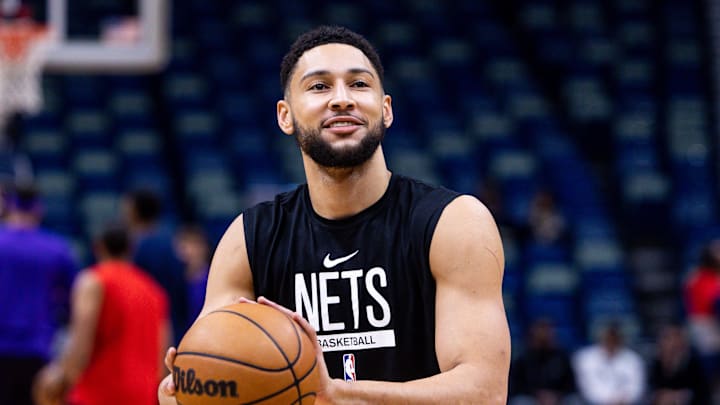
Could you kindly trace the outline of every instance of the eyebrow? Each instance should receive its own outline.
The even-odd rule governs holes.
[[[315,70],[308,72],[302,76],[300,80],[303,81],[309,77],[318,76],[324,76],[332,74],[329,70],[320,70]],[[365,73],[369,75],[374,78],[374,74],[369,70],[365,68],[352,68],[348,69],[347,73],[354,74]]]

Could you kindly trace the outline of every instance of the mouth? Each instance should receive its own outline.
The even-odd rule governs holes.
[[[332,129],[353,128],[358,126],[363,125],[363,121],[353,116],[346,115],[348,116],[335,116],[324,121],[322,127]]]

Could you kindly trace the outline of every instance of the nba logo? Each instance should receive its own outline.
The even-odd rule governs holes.
[[[343,354],[344,381],[356,381],[355,362],[354,354]]]

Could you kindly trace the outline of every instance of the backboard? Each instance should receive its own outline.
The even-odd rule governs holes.
[[[46,57],[45,70],[53,72],[112,73],[152,72],[162,69],[168,58],[168,39],[169,33],[168,0],[35,0],[33,7],[38,18],[43,19],[48,25],[53,41]]]

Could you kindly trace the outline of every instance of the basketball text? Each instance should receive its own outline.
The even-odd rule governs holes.
[[[391,320],[391,310],[388,302],[377,287],[387,287],[387,278],[385,270],[380,267],[374,267],[366,272],[362,269],[352,270],[311,273],[308,281],[305,274],[295,274],[295,309],[298,313],[303,314],[313,327],[318,331],[325,332],[345,330],[351,328],[357,330],[360,325],[360,316],[364,313],[367,321],[373,328],[382,328],[388,326]],[[333,322],[330,318],[330,309],[332,305],[340,304],[344,300],[350,300],[353,316],[352,326],[347,325],[343,322]],[[342,297],[328,294],[328,286],[332,283],[348,283],[350,288],[350,297]],[[372,298],[379,307],[379,313],[372,305],[367,305],[362,312],[359,303],[359,290],[363,286],[368,296]]]
[[[381,267],[374,267],[368,270],[356,269],[337,271],[327,271],[305,274],[299,273],[295,274],[295,310],[306,318],[318,333],[318,340],[323,351],[358,350],[386,347],[395,347],[395,334],[393,329],[387,329],[392,319],[391,307],[383,292],[389,286],[386,270]],[[368,304],[361,308],[361,300],[367,300]]]
[[[173,367],[173,379],[177,391],[185,394],[214,397],[238,397],[237,383],[234,381],[208,379],[204,380],[196,378],[195,370],[191,368],[187,370],[182,369],[178,367]]]

